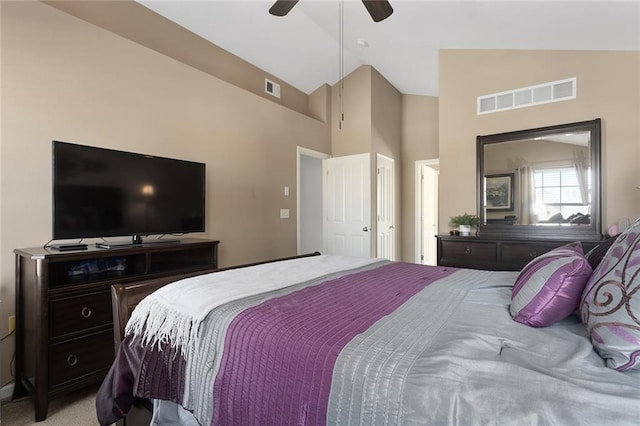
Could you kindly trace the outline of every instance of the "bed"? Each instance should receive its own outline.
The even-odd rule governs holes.
[[[600,255],[596,263],[582,252],[578,243],[551,251],[518,272],[484,271],[335,256],[311,256],[192,277],[161,287],[140,302],[131,315],[115,361],[99,391],[96,402],[99,421],[107,425],[127,415],[135,397],[154,400],[153,424],[217,425],[352,424],[422,424],[484,425],[489,424],[614,425],[637,424],[640,418],[640,324],[637,319],[640,260],[640,222],[625,232],[594,252]],[[614,280],[621,299],[609,288]]]

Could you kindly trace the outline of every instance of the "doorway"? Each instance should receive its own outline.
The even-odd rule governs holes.
[[[322,164],[323,160],[330,158],[330,155],[302,147],[297,147],[297,254],[304,254],[316,251],[323,252],[323,229],[324,225],[323,218],[323,185]]]
[[[437,265],[437,241],[435,237],[437,233],[438,213],[438,191],[439,159],[415,161],[415,189],[416,193],[415,198],[416,202],[415,251],[416,255],[415,262],[420,264],[431,265]]]
[[[297,151],[297,253],[302,254],[318,251],[324,254],[337,254],[353,256],[372,256],[371,243],[372,234],[371,219],[371,195],[370,154],[362,154],[333,158],[329,155],[298,146]],[[393,159],[378,155],[377,165],[387,185],[382,195],[378,191],[378,216],[385,221],[387,248],[383,256],[392,259],[395,255],[395,235],[393,211],[394,207]],[[382,186],[379,179],[376,183],[379,190]],[[389,212],[382,218],[380,212]],[[380,219],[375,229],[380,229]],[[379,203],[384,200],[383,207]]]

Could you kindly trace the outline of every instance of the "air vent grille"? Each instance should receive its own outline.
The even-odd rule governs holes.
[[[576,92],[577,80],[576,77],[552,82],[482,96],[477,98],[477,115],[519,108],[542,104],[567,100],[576,98]]]
[[[280,85],[266,78],[265,79],[265,92],[277,98],[280,98]]]

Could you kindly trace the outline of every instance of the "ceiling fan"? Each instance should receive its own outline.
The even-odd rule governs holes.
[[[387,0],[362,0],[363,3],[374,22],[379,22],[390,16],[393,12],[393,8]],[[285,16],[294,7],[298,0],[276,0],[269,10],[269,13],[275,16]]]

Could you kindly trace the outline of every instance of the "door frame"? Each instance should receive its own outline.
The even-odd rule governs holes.
[[[421,178],[421,170],[422,166],[427,166],[433,168],[438,172],[439,168],[435,168],[432,166],[439,166],[440,162],[436,157],[436,159],[418,160],[415,163],[415,216],[415,263],[422,264],[424,261],[421,242],[424,231],[422,218],[423,214],[422,210],[423,202]],[[437,202],[435,207],[436,225],[436,233],[437,235],[438,219],[438,204]],[[437,190],[438,183],[436,179],[436,192]],[[436,243],[434,237],[434,244]]]
[[[379,247],[381,232],[379,224],[379,219],[381,215],[381,211],[388,207],[391,217],[391,229],[390,231],[391,237],[390,241],[391,245],[391,255],[389,260],[395,260],[397,251],[396,242],[396,232],[395,228],[396,216],[396,195],[395,162],[394,158],[378,153],[376,153],[376,178],[375,176],[376,188],[375,192],[376,196],[376,221],[376,256],[380,256],[380,247]],[[391,193],[391,197],[386,201],[391,204],[387,206],[382,206],[380,198],[381,185],[379,172],[381,160],[389,162],[391,167],[391,184],[389,189]]]

